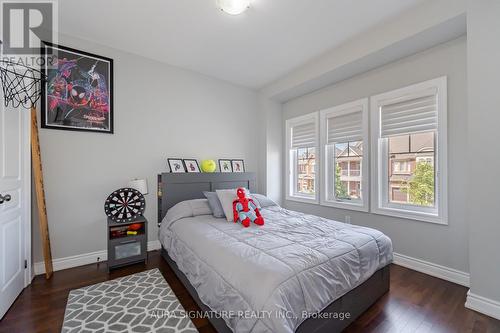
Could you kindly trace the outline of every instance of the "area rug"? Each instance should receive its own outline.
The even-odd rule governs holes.
[[[74,290],[70,292],[65,312],[62,333],[73,333],[122,332],[193,333],[197,331],[186,312],[158,269],[147,271],[135,274]]]

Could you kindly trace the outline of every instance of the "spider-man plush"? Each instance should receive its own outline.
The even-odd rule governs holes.
[[[264,220],[259,211],[253,200],[245,196],[245,192],[243,188],[238,188],[237,193],[238,199],[233,201],[233,207],[234,223],[240,221],[244,227],[249,227],[251,221],[260,226],[264,225]]]

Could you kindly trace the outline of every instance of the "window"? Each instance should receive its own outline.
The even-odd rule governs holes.
[[[403,159],[405,160],[400,160],[396,158],[396,154],[390,156],[394,157],[391,160],[392,170],[392,174],[410,174],[411,172],[410,168],[411,164],[410,165],[411,161],[409,160]]]
[[[368,99],[363,99],[321,111],[320,121],[321,127],[321,146],[324,153],[323,182],[325,187],[322,191],[321,204],[342,208],[368,211],[368,164],[362,161],[368,159],[368,151],[366,147],[368,140]]]
[[[287,164],[289,168],[289,178],[287,182],[287,199],[308,202],[317,202],[319,193],[318,188],[319,181],[317,176],[319,172],[317,161],[318,157],[318,112],[292,119],[286,121],[287,135],[287,145],[288,149],[287,160]]]
[[[305,195],[315,195],[315,180],[316,178],[315,173],[316,155],[314,146],[307,148],[297,148],[294,154],[298,157],[296,158],[297,164],[297,170],[296,194]]]
[[[446,146],[446,109],[447,105],[446,78],[443,77],[371,97],[372,119],[372,177],[372,193],[374,200],[373,211],[377,213],[446,224],[447,219]]]

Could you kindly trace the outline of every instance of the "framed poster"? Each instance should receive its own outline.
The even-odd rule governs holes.
[[[231,160],[227,159],[220,159],[218,160],[219,166],[219,171],[222,173],[231,173],[232,171]]]
[[[196,159],[183,159],[184,165],[187,173],[200,173],[200,170],[199,165]]]
[[[184,164],[182,159],[176,158],[168,158],[167,160],[170,170],[171,173],[185,173],[186,171]]]
[[[245,172],[244,161],[245,160],[239,159],[235,160],[231,160],[232,166],[232,168],[233,172],[240,173],[241,173]]]
[[[83,131],[88,131],[113,134],[113,59],[57,45],[47,42],[42,42],[41,55],[44,60],[40,70],[46,75],[47,80],[42,86],[41,115],[41,128]]]

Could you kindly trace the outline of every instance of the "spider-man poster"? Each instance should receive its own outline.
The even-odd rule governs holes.
[[[113,133],[113,98],[112,94],[113,76],[113,60],[108,58],[44,42],[41,50],[44,61],[42,72],[48,77],[42,90],[42,128],[91,131],[107,133]]]

